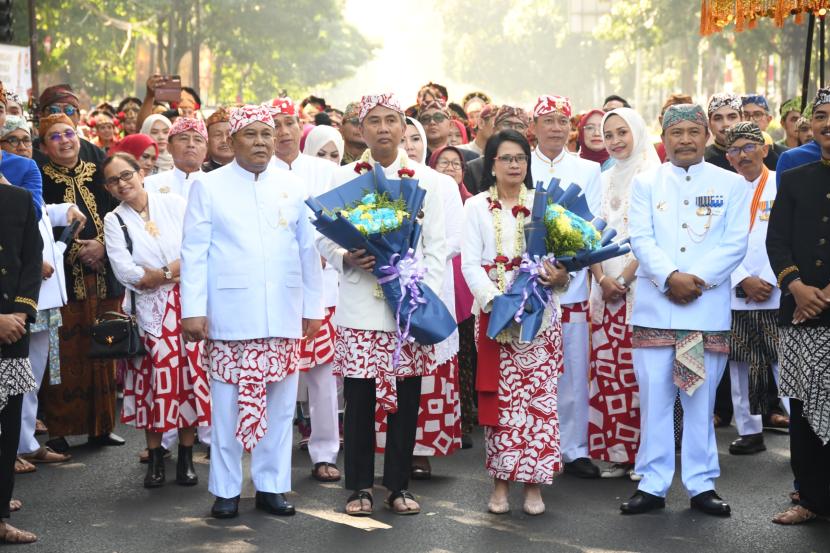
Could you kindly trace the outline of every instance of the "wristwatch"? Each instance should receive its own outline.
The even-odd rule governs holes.
[[[624,287],[626,287],[629,285],[628,284],[622,274],[615,279],[618,284]]]
[[[171,270],[167,266],[163,266],[161,269],[163,273],[165,280],[169,281],[173,279],[173,274]]]

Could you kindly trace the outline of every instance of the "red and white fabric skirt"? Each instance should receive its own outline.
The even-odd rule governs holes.
[[[626,305],[624,301],[614,305],[606,303],[601,325],[595,325],[592,330],[591,371],[589,410],[589,450],[591,458],[617,463],[634,464],[640,440],[640,418],[639,389],[633,365],[632,328],[626,321]]]
[[[397,343],[397,333],[382,331],[356,329],[338,326],[336,331],[333,373],[348,378],[374,379],[376,383],[376,400],[379,407],[393,413],[397,411],[397,379],[432,374],[436,368],[435,348],[411,342],[403,345],[400,352],[399,365],[393,366],[393,358]]]
[[[414,455],[425,456],[444,456],[449,455],[461,447],[461,426],[459,372],[457,355],[439,366],[433,374],[422,377],[420,402]],[[384,452],[387,427],[387,418],[386,411],[379,407],[376,410],[376,450],[380,453]]]
[[[186,343],[181,332],[181,309],[179,287],[175,285],[168,295],[160,338],[145,333],[143,341],[148,354],[142,357],[129,359],[124,378],[122,413],[122,422],[137,428],[157,432],[210,425],[211,413],[209,384],[203,362],[204,342]]]
[[[334,359],[335,343],[335,329],[331,320],[335,310],[333,307],[327,308],[325,317],[318,332],[313,339],[302,342],[299,365],[300,371],[307,371],[312,368],[330,362]]]
[[[563,369],[563,349],[561,325],[557,322],[548,329],[542,332],[529,344],[516,343],[499,344],[498,424],[485,427],[486,468],[491,477],[516,482],[546,484],[552,483],[554,476],[562,470],[557,400],[557,384],[559,375]]]

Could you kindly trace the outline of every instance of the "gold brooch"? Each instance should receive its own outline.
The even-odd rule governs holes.
[[[657,203],[656,208],[658,211],[662,211],[660,212],[666,211],[667,208],[666,203],[665,201],[661,201]]]

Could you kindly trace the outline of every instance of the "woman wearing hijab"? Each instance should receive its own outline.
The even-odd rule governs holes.
[[[406,117],[406,128],[401,142],[401,146],[406,152],[409,159],[418,163],[426,164],[427,147],[426,134],[422,125],[418,120],[413,117]]]
[[[455,118],[451,120],[452,125],[449,136],[448,145],[453,146],[458,146],[468,143],[468,137],[467,130],[463,123]]]
[[[638,263],[631,252],[624,256],[613,258],[590,267],[595,283],[591,291],[592,335],[590,405],[593,415],[589,422],[590,457],[614,463],[601,473],[602,478],[620,477],[632,471],[639,442],[639,427],[638,388],[633,371],[630,316],[633,303],[635,274]],[[632,180],[635,175],[659,166],[660,162],[656,152],[649,140],[645,122],[639,114],[630,108],[618,108],[605,114],[600,123],[606,152],[616,162],[610,169],[602,173],[602,208],[598,216],[607,221],[609,227],[617,230],[619,239],[628,237],[628,212]],[[580,127],[580,136],[587,120],[583,118]]]
[[[155,140],[158,148],[158,157],[156,161],[154,174],[166,171],[172,170],[174,166],[172,155],[167,151],[168,135],[173,123],[168,118],[160,114],[152,114],[145,119],[141,127],[140,133],[146,135]]]
[[[344,141],[339,130],[327,125],[321,125],[313,128],[309,133],[306,138],[303,150],[304,154],[317,157],[331,161],[339,166],[343,156],[344,150]]]
[[[159,149],[158,145],[154,139],[147,135],[139,134],[128,135],[112,147],[109,152],[110,156],[118,152],[123,152],[131,154],[137,161],[140,167],[142,177],[147,177],[155,172],[156,163],[159,155]]]
[[[603,172],[609,169],[614,163],[614,159],[610,157],[605,145],[603,138],[602,123],[604,119],[604,112],[598,109],[594,109],[586,113],[581,117],[577,127],[577,133],[578,151],[581,158],[599,163]]]

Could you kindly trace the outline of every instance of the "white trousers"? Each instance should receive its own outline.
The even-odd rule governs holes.
[[[35,436],[35,429],[38,406],[38,391],[45,373],[49,352],[49,329],[31,334],[30,338],[29,357],[37,387],[24,395],[21,418],[21,429],[18,450],[18,454],[22,455],[33,453],[39,449],[40,445]]]
[[[672,481],[675,469],[674,425],[673,407],[678,388],[673,384],[672,371],[675,355],[675,347],[634,348],[633,360],[640,391],[641,425],[641,439],[635,470],[644,476],[637,489],[657,496],[665,497]],[[681,479],[690,497],[715,489],[715,480],[720,474],[717,446],[712,416],[717,388],[724,370],[728,355],[708,352],[704,353],[705,380],[692,396],[683,391],[679,394],[683,408],[683,428],[681,462]]]
[[[297,392],[298,374],[294,372],[283,380],[266,385],[268,429],[251,453],[251,475],[256,491],[270,493],[284,493],[291,490],[291,463],[293,418]],[[235,438],[238,414],[238,386],[212,380],[211,387],[213,426],[209,481],[209,491],[217,497],[230,498],[240,495],[242,488],[242,461],[243,445]]]
[[[311,433],[308,444],[308,450],[312,463],[324,462],[335,463],[340,449],[340,436],[339,431],[337,379],[332,373],[332,363],[326,363],[312,368],[300,375],[300,380],[304,381],[308,391],[309,417],[311,421]]]
[[[758,434],[763,431],[762,415],[751,415],[749,401],[749,363],[731,360],[729,362],[730,370],[731,390],[736,426],[739,436]],[[777,385],[779,382],[779,364],[775,362],[772,366],[773,376]],[[789,405],[787,399],[783,398],[781,403],[785,410],[789,413]]]
[[[564,463],[571,462],[577,459],[589,456],[588,441],[589,397],[589,327],[588,322],[562,323],[564,363],[564,373],[558,378],[558,396],[557,401],[560,429],[561,452]]]

